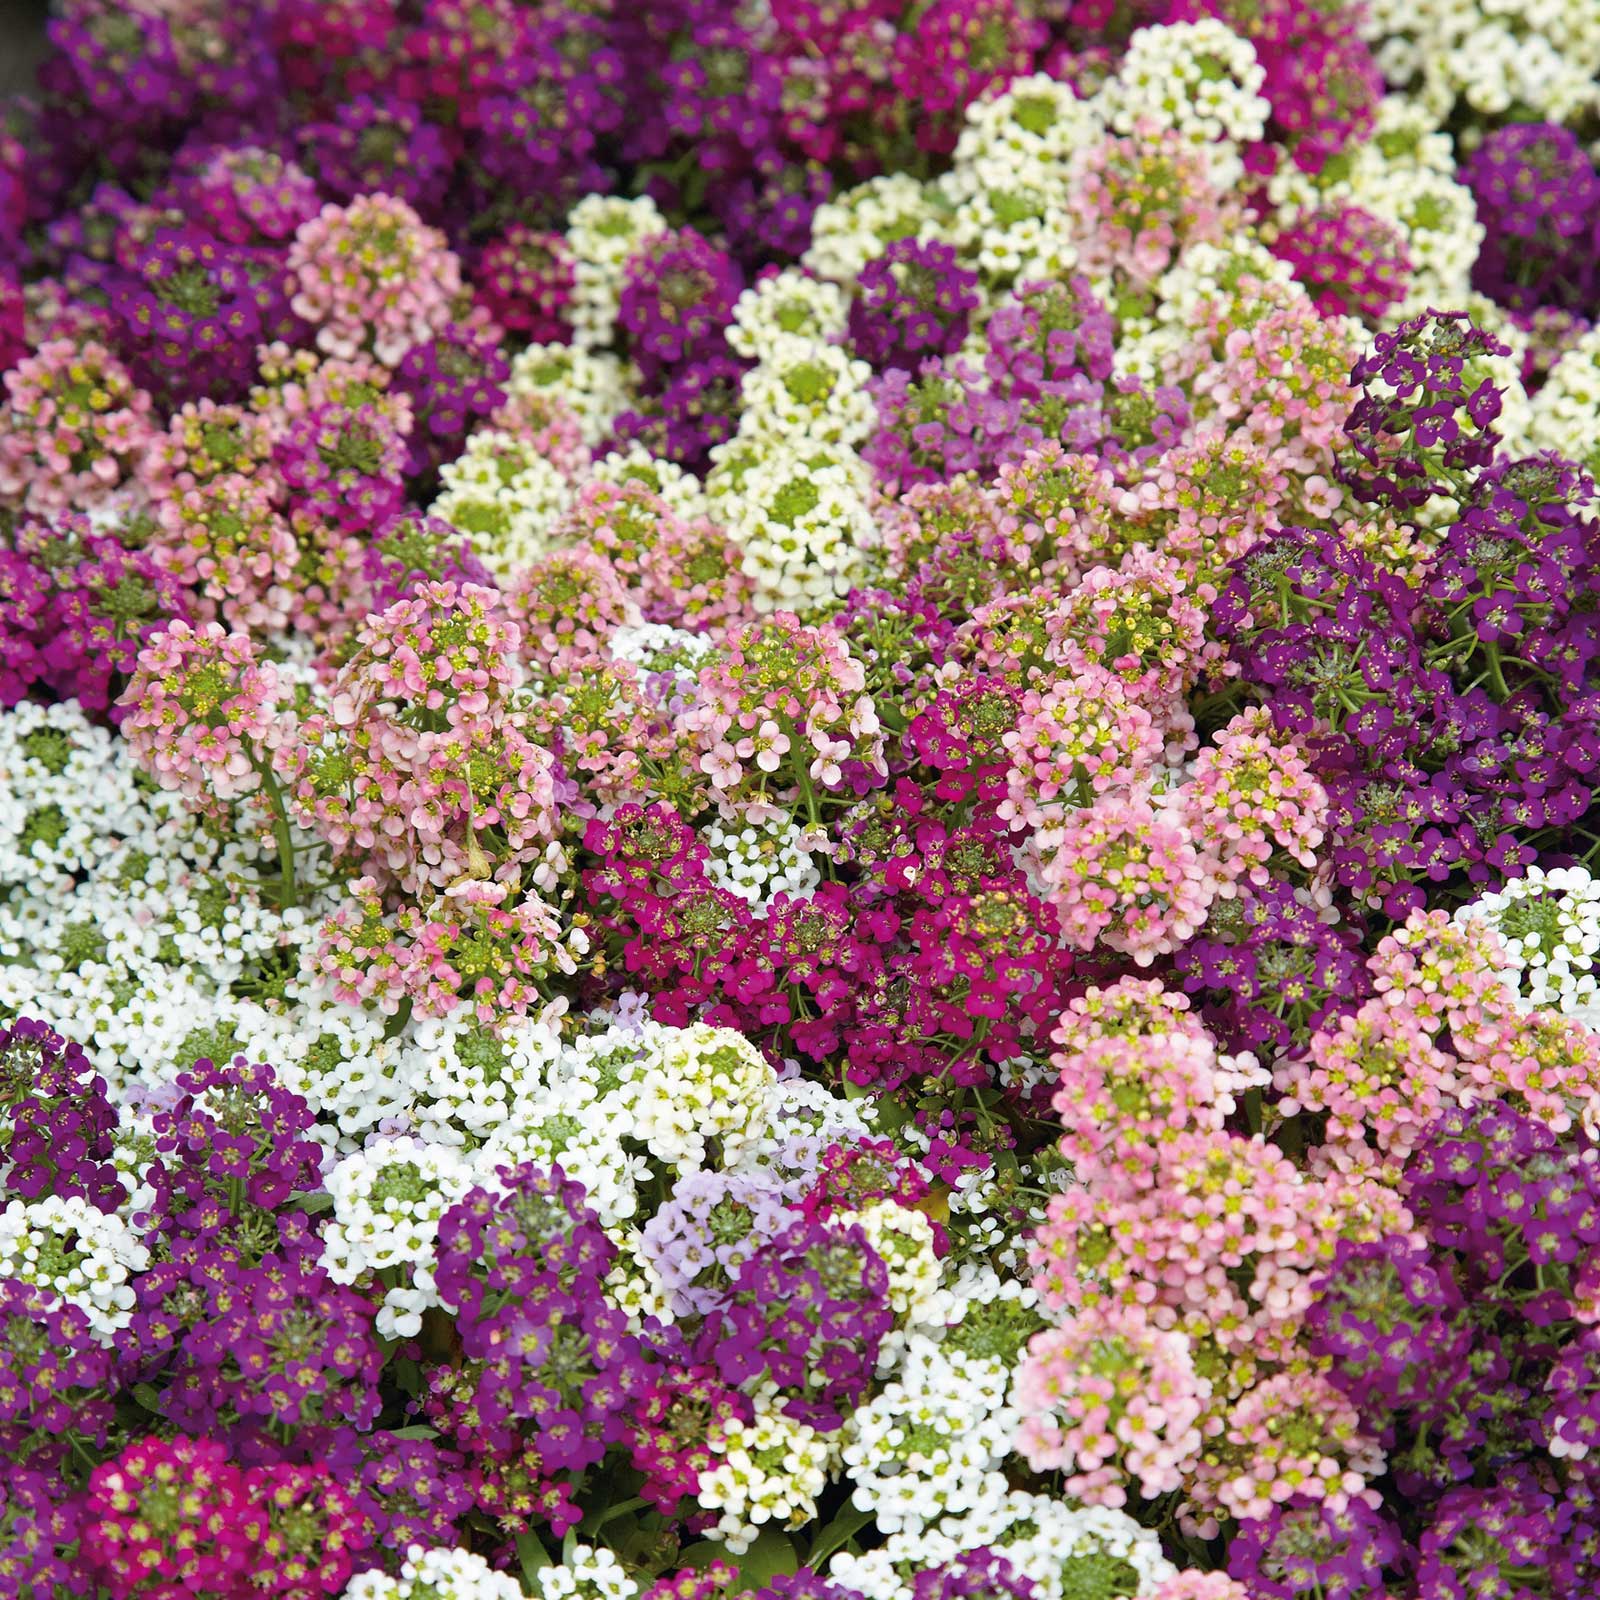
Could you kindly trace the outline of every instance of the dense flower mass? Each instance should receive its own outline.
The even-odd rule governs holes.
[[[0,115],[0,1600],[1591,1600],[1600,1585],[1600,14],[1585,0],[57,0],[38,81]]]

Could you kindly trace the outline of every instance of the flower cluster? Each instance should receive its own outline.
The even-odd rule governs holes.
[[[0,1451],[0,1600],[729,1600],[1580,1600],[1600,1585],[1600,283],[1600,29],[1586,0],[770,0],[754,5],[409,0],[60,0],[34,93],[0,110]]]

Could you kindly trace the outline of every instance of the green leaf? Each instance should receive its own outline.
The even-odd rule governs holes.
[[[525,1585],[531,1588],[539,1571],[553,1564],[549,1555],[538,1536],[532,1533],[516,1535],[515,1544]]]
[[[863,1511],[848,1502],[825,1528],[819,1529],[812,1541],[807,1556],[807,1566],[821,1572],[824,1563],[831,1555],[843,1547],[862,1528],[872,1520],[873,1514],[870,1510]]]
[[[785,1534],[771,1527],[764,1529],[745,1554],[737,1558],[738,1575],[731,1592],[740,1593],[760,1588],[777,1576],[793,1574],[798,1566],[798,1558],[792,1540]]]
[[[133,1386],[132,1395],[139,1405],[154,1415],[162,1415],[163,1410],[160,1392],[151,1383],[140,1383]]]
[[[396,1429],[387,1430],[388,1436],[392,1438],[404,1440],[431,1440],[439,1437],[437,1430],[425,1425],[418,1424]]]

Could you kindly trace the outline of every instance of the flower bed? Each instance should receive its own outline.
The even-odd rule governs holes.
[[[34,96],[0,117],[0,1600],[1429,1600],[1579,1600],[1600,1588],[1600,880],[1600,330],[1600,15],[1587,3],[1281,0],[666,0],[67,0]]]

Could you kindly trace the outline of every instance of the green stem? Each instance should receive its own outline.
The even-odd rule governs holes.
[[[273,816],[274,833],[279,857],[280,892],[283,908],[299,904],[299,892],[295,869],[295,858],[286,806],[281,789],[268,764],[252,756],[252,763],[261,779],[263,789]]]

